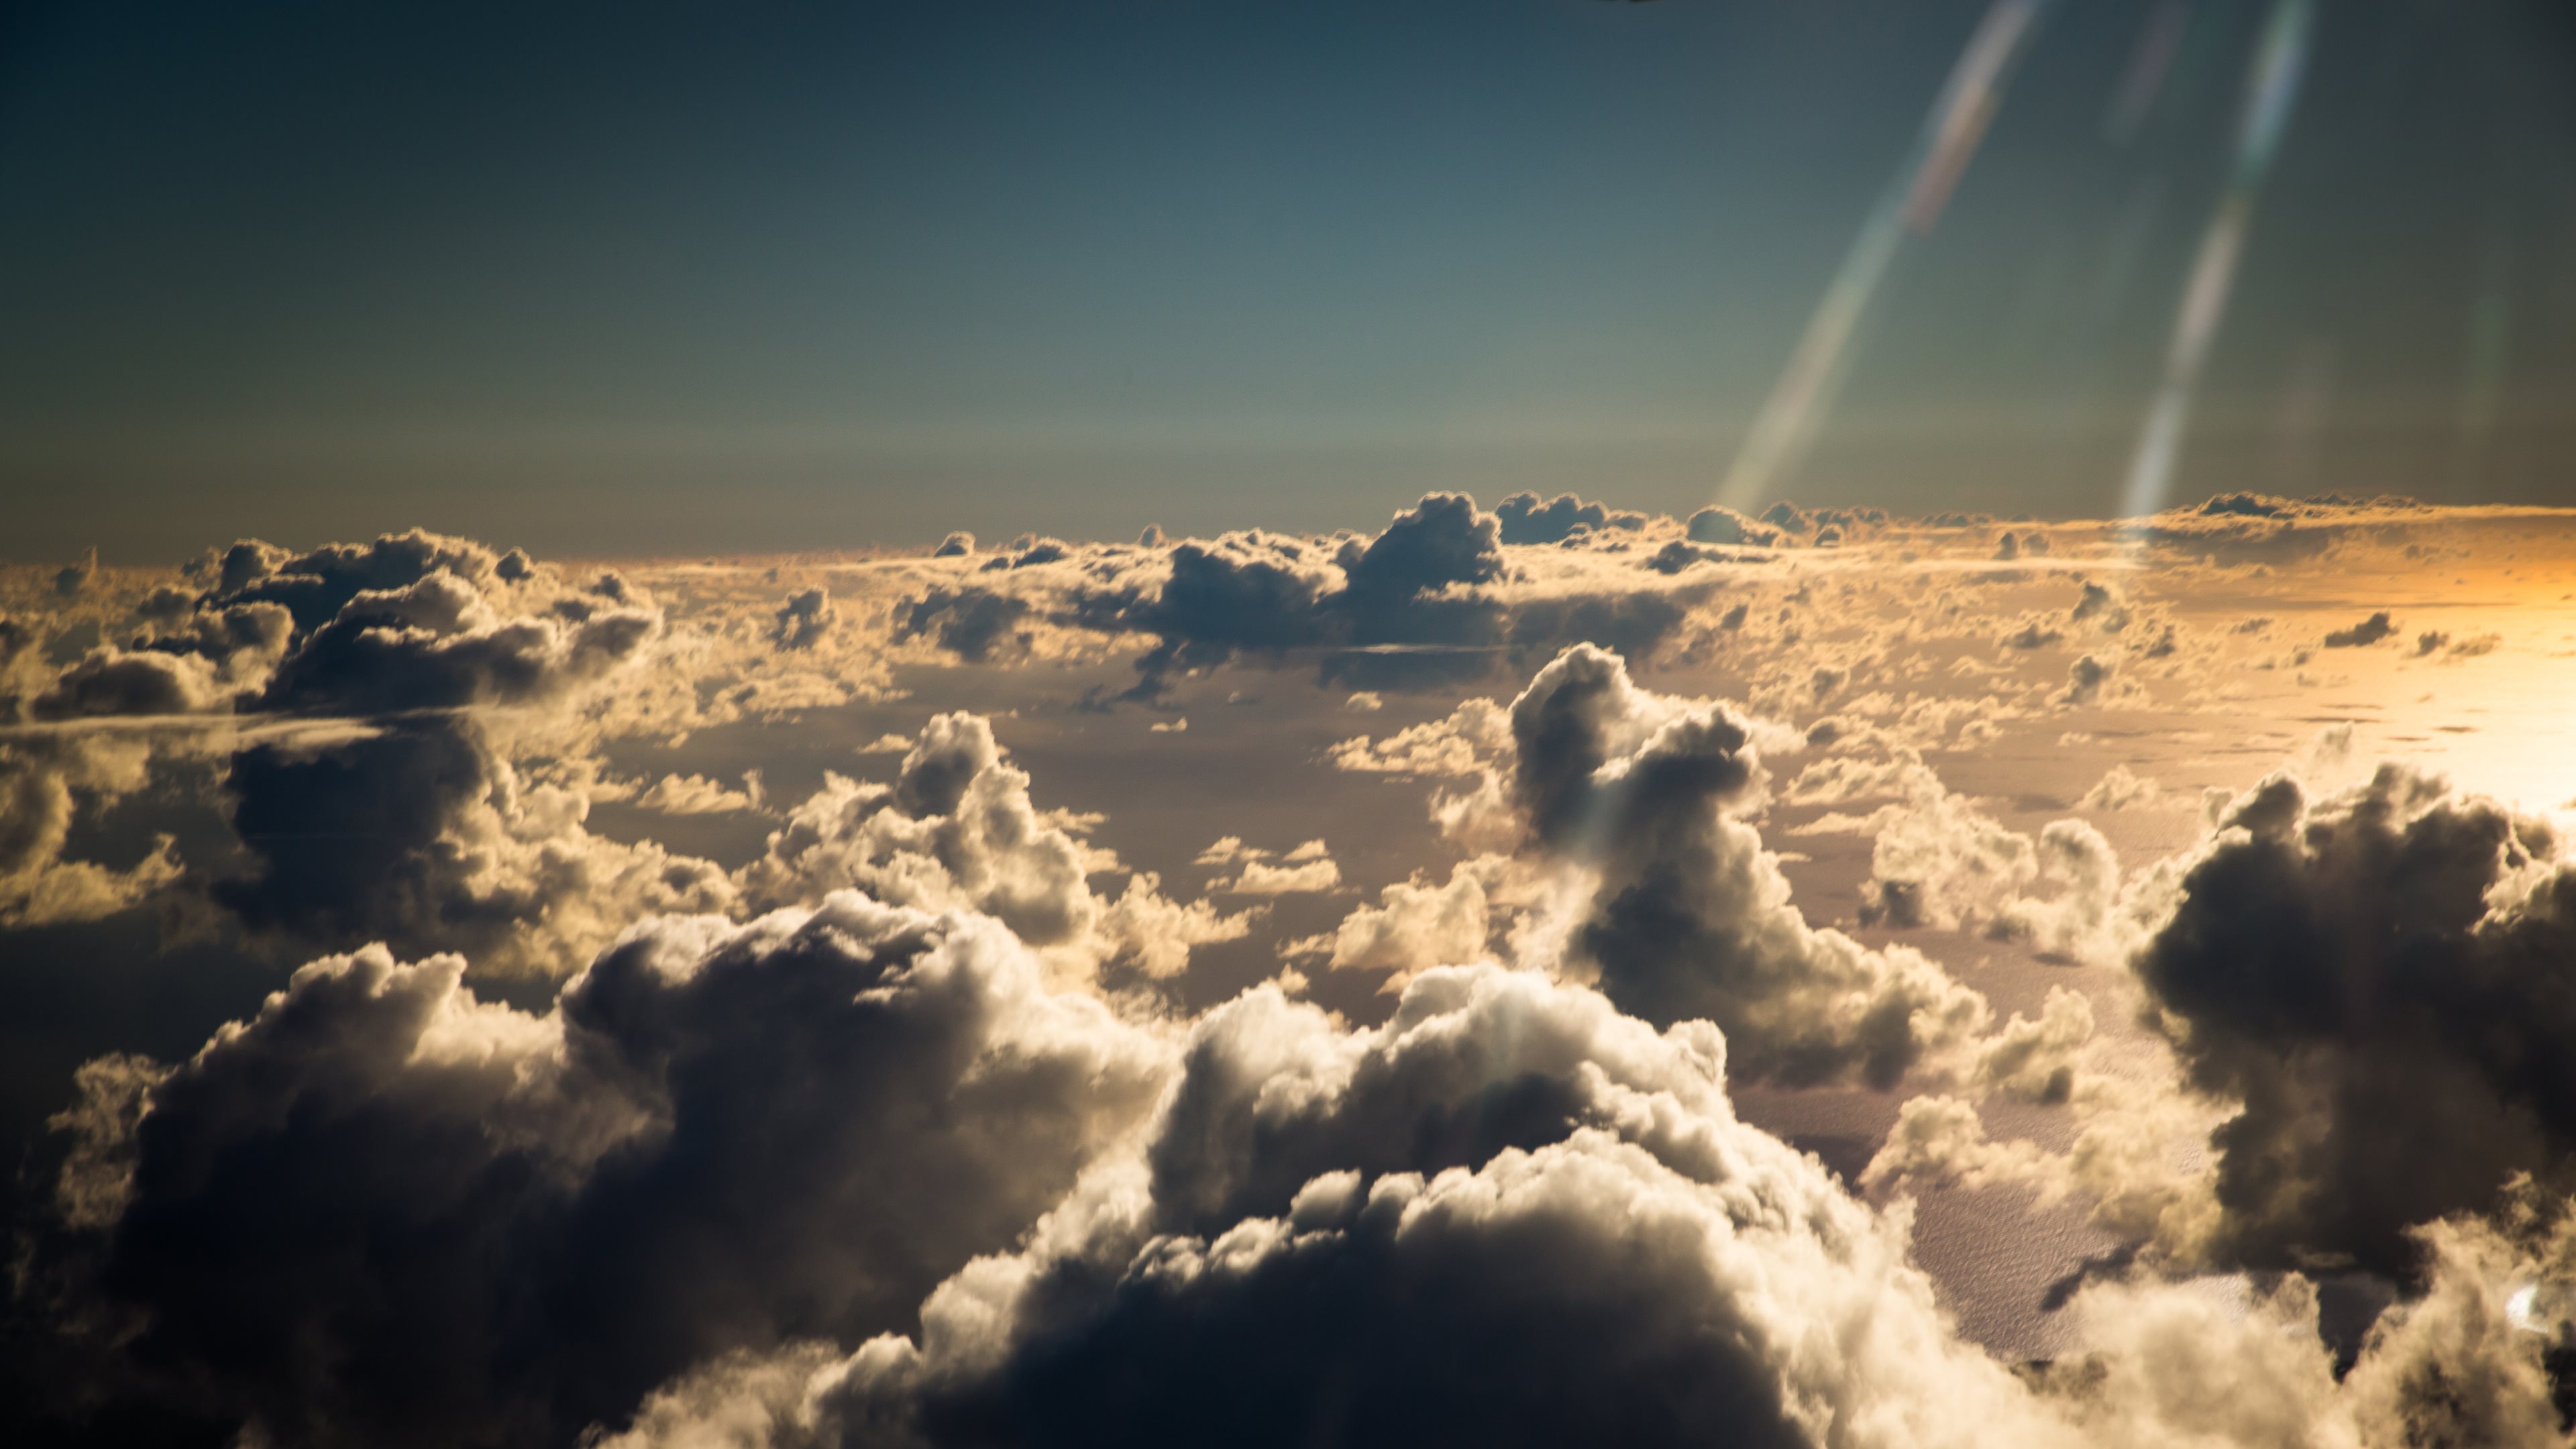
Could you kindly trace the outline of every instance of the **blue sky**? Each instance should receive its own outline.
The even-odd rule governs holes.
[[[1141,527],[1370,526],[1424,488],[1572,490],[1668,511],[1704,503],[1986,6],[1937,0],[1616,4],[1587,0],[1112,4],[557,8],[84,5],[22,14],[0,54],[0,489],[15,499],[8,557],[174,558],[242,532],[304,542],[421,522],[566,554],[921,543],[953,527],[1117,537]],[[2576,286],[2553,263],[2576,239],[2576,38],[2558,6],[2325,0],[2307,83],[2261,206],[2182,461],[2179,489],[2337,487],[2552,501],[2576,447]],[[1880,288],[1818,448],[1782,487],[1805,500],[2064,514],[2107,510],[2152,389],[2194,243],[2220,195],[2260,4],[2176,3],[2179,42],[2132,134],[2110,118],[2160,8],[2064,3],[2044,18],[1955,197]]]

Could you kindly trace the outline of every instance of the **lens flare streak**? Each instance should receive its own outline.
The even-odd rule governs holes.
[[[2165,505],[2199,377],[2223,318],[2258,196],[2276,155],[2303,78],[2314,19],[2313,0],[2276,0],[2255,57],[2228,185],[2204,234],[2183,295],[2156,398],[2134,454],[2123,497],[2122,516],[2153,514]]]
[[[1904,161],[1866,221],[1823,297],[1718,491],[1717,502],[1749,512],[1771,493],[1772,485],[1804,456],[1851,363],[1851,340],[1908,238],[1931,232],[2003,101],[2003,88],[2047,5],[2047,0],[1995,0],[1961,53]]]

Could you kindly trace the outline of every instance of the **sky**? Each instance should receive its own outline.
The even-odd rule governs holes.
[[[1142,528],[1362,526],[1430,487],[1571,489],[1677,515],[1710,500],[1987,8],[1983,3],[1327,3],[1288,7],[1184,4],[771,7],[752,17],[681,7],[20,6],[0,62],[0,476],[16,503],[6,556],[173,562],[228,527],[304,544],[422,523],[564,552],[640,554],[930,543],[951,529],[1123,538]],[[2321,2],[2184,437],[2175,491],[2402,492],[2443,501],[2555,501],[2575,445],[2576,281],[2550,261],[2576,242],[2576,22],[2551,3]],[[1814,445],[1767,491],[1814,502],[2072,516],[2109,512],[2136,449],[2199,244],[2224,197],[2265,6],[2176,3],[2043,6],[1946,201],[1874,285]]]
[[[128,1449],[1040,1449],[1057,1444],[1995,1449],[2576,1447],[2576,269],[2576,24],[2563,4],[2413,0],[1413,0],[1117,4],[972,7],[18,6],[0,24],[0,1444]]]

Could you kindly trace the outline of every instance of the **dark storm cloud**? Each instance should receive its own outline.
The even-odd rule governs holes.
[[[76,1211],[41,1269],[106,1335],[96,1344],[114,1392],[158,1398],[290,1446],[570,1442],[585,1423],[621,1415],[653,1384],[711,1355],[815,1335],[850,1339],[908,1327],[921,1296],[974,1253],[1007,1247],[1108,1138],[1151,1106],[1165,1051],[1088,998],[1046,994],[1037,962],[989,920],[911,913],[843,895],[814,913],[777,914],[745,928],[699,918],[657,922],[603,956],[541,1018],[475,1000],[453,956],[400,965],[379,947],[308,966],[255,1017],[148,1087],[134,1111],[90,1111],[61,1195]]]
[[[2219,836],[2182,878],[2177,906],[2136,959],[2136,971],[2197,1089],[2244,1108],[2212,1137],[2223,1222],[2216,1251],[2225,1259],[2259,1265],[2354,1261],[2381,1272],[2412,1273],[2421,1259],[2404,1230],[2444,1214],[2495,1207],[2510,1175],[2527,1171],[2560,1190],[2576,1181],[2576,912],[2576,869],[2553,862],[2548,828],[2399,767],[2385,765],[2366,786],[2315,801],[2289,776],[2275,776],[2231,805]]]

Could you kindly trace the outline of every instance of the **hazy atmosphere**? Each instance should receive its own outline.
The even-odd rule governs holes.
[[[2540,1],[1115,3],[1077,7],[23,7],[0,29],[0,1226],[0,1441],[43,1446],[1749,1445],[1842,1449],[2576,1444],[2576,253],[2576,18]]]

